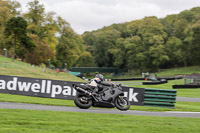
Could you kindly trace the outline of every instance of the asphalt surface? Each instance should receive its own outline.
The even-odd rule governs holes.
[[[57,106],[44,105],[34,104],[14,103],[4,102],[0,102],[0,108],[13,109],[19,109],[36,110],[41,110],[58,111],[75,112],[83,112],[94,113],[111,114],[120,114],[129,115],[146,116],[151,116],[168,117],[187,117],[196,118],[200,118],[200,112],[177,112],[173,111],[163,112],[154,112],[140,111],[130,110],[126,111],[122,111],[115,109],[102,109],[96,108],[84,109],[80,109],[76,107]]]
[[[182,97],[176,97],[176,101],[180,101],[191,102],[200,102],[200,98],[196,98]]]

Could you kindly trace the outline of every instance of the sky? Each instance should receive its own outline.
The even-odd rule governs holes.
[[[173,14],[177,14],[184,10],[188,10],[194,7],[200,6],[200,0],[39,0],[41,4],[45,5],[46,12],[52,11],[66,20],[70,25],[76,33],[81,34],[87,31],[91,31],[96,30],[115,23],[121,23],[128,22],[139,19],[142,19],[147,16],[157,16],[158,18],[162,18],[168,15]],[[27,3],[34,0],[17,0],[21,4],[23,12],[27,12]]]

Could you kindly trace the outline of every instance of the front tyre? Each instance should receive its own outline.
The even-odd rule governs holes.
[[[93,102],[92,101],[91,97],[84,95],[77,94],[74,100],[75,105],[80,108],[83,109],[87,109],[91,107]]]
[[[114,103],[117,109],[122,110],[120,111],[125,111],[129,109],[130,107],[130,103],[127,98],[120,96],[119,96],[115,99]]]

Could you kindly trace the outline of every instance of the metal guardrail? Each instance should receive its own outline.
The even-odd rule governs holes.
[[[144,106],[162,107],[167,108],[175,108],[176,98],[177,92],[176,90],[162,89],[155,89],[145,88],[144,101]]]

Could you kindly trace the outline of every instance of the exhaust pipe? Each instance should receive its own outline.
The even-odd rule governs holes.
[[[84,92],[86,94],[94,98],[94,100],[98,102],[98,98],[97,100],[94,95],[91,94],[93,93],[86,91],[88,90],[82,89],[82,88],[77,86],[77,85],[74,84],[73,87],[74,88],[78,91]]]
[[[81,91],[85,93],[86,94],[90,95],[91,97],[92,93],[88,92],[88,91],[81,88],[77,86],[75,87],[74,87],[77,91]]]

